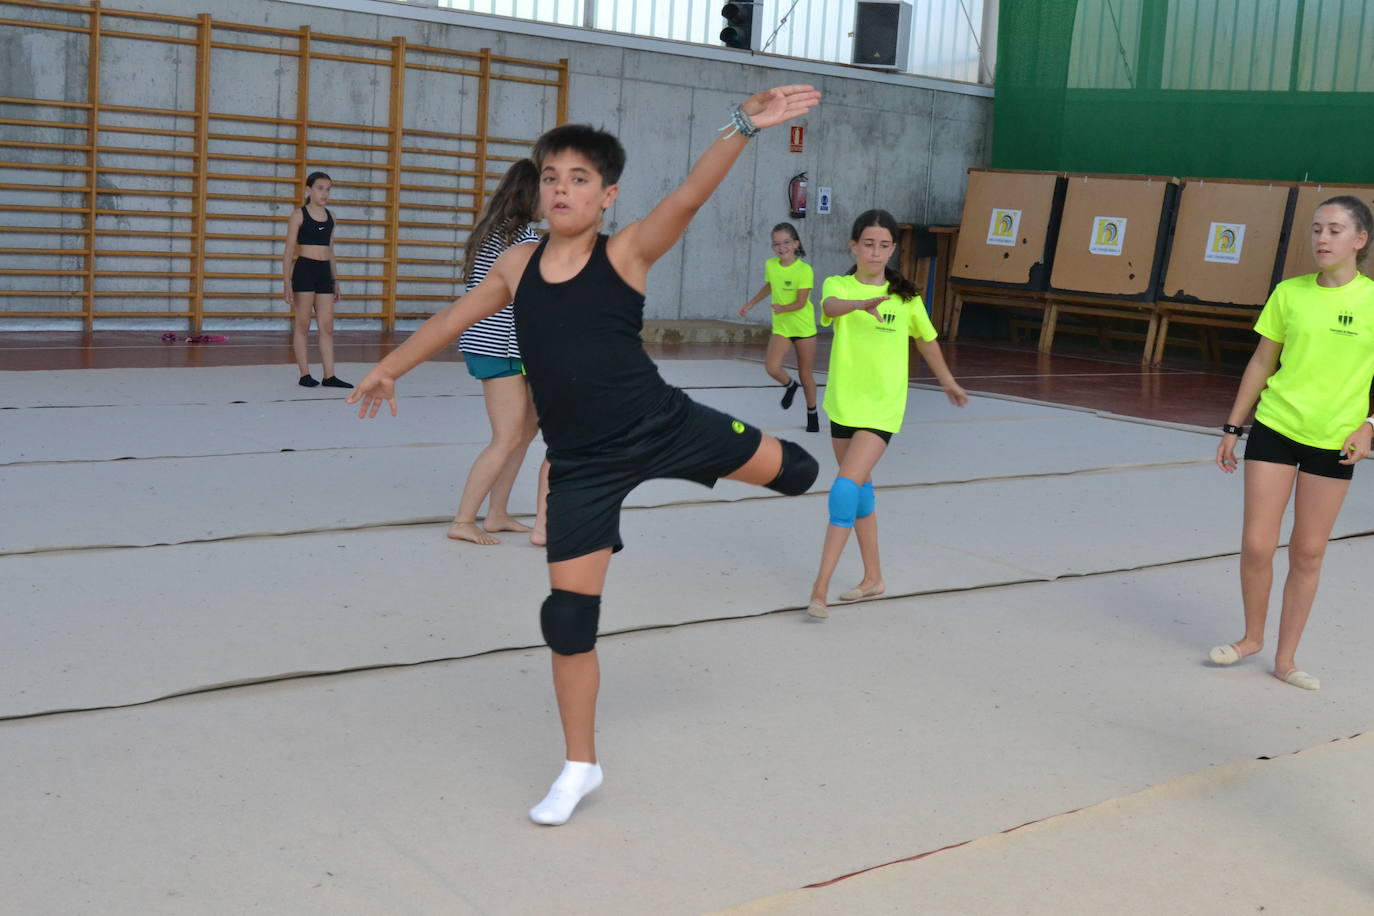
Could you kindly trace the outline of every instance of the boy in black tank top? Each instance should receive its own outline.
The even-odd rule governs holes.
[[[541,176],[541,208],[551,230],[547,240],[508,248],[477,288],[432,318],[367,374],[347,402],[361,402],[359,417],[375,417],[384,402],[395,416],[395,379],[452,343],[465,328],[514,301],[517,335],[551,462],[547,545],[551,591],[541,610],[541,628],[552,653],[553,675],[566,746],[565,766],[545,798],[529,812],[535,823],[564,824],[581,798],[601,784],[602,774],[595,752],[594,724],[600,669],[595,648],[601,594],[611,555],[622,547],[618,526],[621,501],[640,482],[659,477],[690,479],[711,487],[721,476],[761,485],[789,495],[805,492],[817,478],[816,460],[794,443],[780,441],[739,420],[697,404],[662,380],[640,341],[648,269],[679,240],[697,209],[707,201],[755,132],[805,114],[821,97],[811,86],[793,85],[758,93],[736,107],[721,135],[701,156],[686,179],[645,217],[609,237],[599,233],[603,213],[616,199],[625,153],[614,136],[583,125],[566,125],[545,133],[531,153]]]

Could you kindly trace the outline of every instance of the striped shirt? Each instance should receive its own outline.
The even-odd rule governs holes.
[[[458,346],[461,351],[478,355],[519,359],[520,354],[516,338],[512,305],[508,304],[498,312],[474,324],[459,337]],[[466,280],[466,291],[470,292],[480,284],[496,260],[506,249],[498,235],[491,235],[481,246],[475,258],[472,273]],[[523,226],[512,244],[540,241],[540,237],[534,230],[534,223]]]

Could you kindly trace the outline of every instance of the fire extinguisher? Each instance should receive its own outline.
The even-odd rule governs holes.
[[[808,177],[805,171],[792,177],[789,181],[787,195],[789,207],[790,217],[796,219],[806,218]]]

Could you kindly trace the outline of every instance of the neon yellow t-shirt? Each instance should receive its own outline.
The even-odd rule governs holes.
[[[768,259],[765,268],[765,278],[771,289],[771,303],[782,305],[790,305],[795,301],[798,290],[813,289],[814,278],[811,266],[799,259],[786,266],[781,265],[777,257]],[[772,333],[786,337],[809,337],[817,334],[814,306],[809,295],[801,309],[772,315]]]
[[[1278,432],[1307,446],[1324,449],[1340,449],[1368,414],[1371,379],[1374,375],[1374,281],[1362,274],[1340,288],[1319,287],[1316,274],[1287,279],[1274,289],[1254,328],[1259,334],[1283,345],[1278,368],[1261,394],[1255,419]]]
[[[846,426],[868,428],[895,433],[901,430],[909,385],[909,337],[930,342],[937,337],[920,296],[905,301],[893,294],[879,308],[881,322],[868,312],[857,310],[834,318],[823,314],[826,299],[863,300],[886,294],[888,283],[872,286],[861,283],[852,274],[826,278],[822,291],[822,324],[835,326],[824,403],[825,411],[831,420]]]

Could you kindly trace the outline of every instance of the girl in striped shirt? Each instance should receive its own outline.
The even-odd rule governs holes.
[[[531,530],[509,515],[508,498],[528,447],[537,431],[537,419],[527,386],[516,340],[512,305],[508,306],[475,324],[461,335],[458,344],[470,375],[481,381],[491,429],[491,440],[472,464],[448,537],[484,545],[500,543],[490,532],[502,531],[527,532]],[[465,249],[464,276],[468,293],[477,287],[499,255],[512,245],[539,240],[533,225],[538,219],[538,173],[529,159],[522,159],[508,169],[470,233]],[[484,525],[477,525],[477,512],[485,499],[489,499]]]

